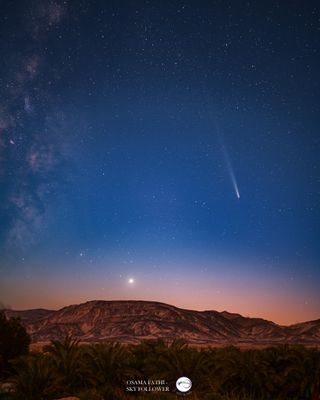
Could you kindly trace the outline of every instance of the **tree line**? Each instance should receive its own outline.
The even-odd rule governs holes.
[[[15,339],[7,333],[6,340],[14,346],[14,340],[23,341],[19,349],[21,354],[9,349],[6,354],[2,353],[5,348],[2,336],[4,321],[0,316],[0,356],[2,381],[10,382],[9,389],[0,393],[0,400],[51,400],[69,396],[78,396],[81,400],[172,399],[181,399],[181,395],[176,393],[175,382],[180,376],[188,376],[192,381],[192,387],[186,398],[196,400],[320,400],[320,349],[285,345],[260,349],[241,349],[234,347],[196,349],[179,338],[168,344],[162,340],[146,340],[137,345],[124,345],[117,343],[98,343],[82,346],[76,338],[68,337],[61,341],[54,340],[41,351],[28,353],[28,337],[17,320],[10,324],[21,333]],[[169,393],[126,393],[126,382],[146,379],[165,380],[170,388]]]

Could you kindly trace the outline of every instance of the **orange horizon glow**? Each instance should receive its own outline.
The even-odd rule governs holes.
[[[199,311],[214,310],[219,312],[226,311],[248,317],[265,319],[281,325],[287,325],[320,319],[320,298],[316,287],[311,286],[306,279],[288,279],[286,272],[274,279],[267,271],[257,270],[248,262],[236,272],[233,266],[236,261],[207,264],[210,268],[197,256],[197,261],[177,261],[168,266],[160,264],[156,270],[142,261],[136,266],[124,267],[114,261],[112,269],[117,272],[110,273],[102,264],[99,271],[94,273],[89,269],[79,267],[76,274],[62,264],[59,269],[54,263],[45,269],[38,268],[36,273],[20,275],[7,273],[0,282],[0,305],[19,310],[42,308],[56,310],[74,304],[78,304],[93,300],[117,301],[122,300],[136,300],[162,302],[180,308]]]
[[[228,312],[234,314],[238,314],[244,317],[251,318],[257,318],[267,320],[275,323],[279,325],[287,326],[319,319],[319,314],[310,315],[307,319],[303,318],[303,313],[300,318],[297,314],[290,314],[285,310],[268,310],[263,314],[258,314],[254,312],[249,312],[248,310],[231,308],[217,307],[203,307],[195,305],[191,307],[183,303],[175,304],[160,299],[142,298],[135,298],[83,298],[78,301],[70,299],[70,302],[60,302],[60,301],[49,303],[44,303],[40,304],[29,301],[23,304],[21,303],[12,304],[8,305],[9,309],[20,311],[35,309],[44,309],[57,311],[67,306],[76,305],[91,301],[136,301],[157,302],[167,304],[179,308],[194,311],[200,311],[198,312],[209,311]]]

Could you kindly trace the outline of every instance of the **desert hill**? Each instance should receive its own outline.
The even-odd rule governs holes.
[[[125,343],[136,343],[145,339],[155,339],[160,338],[170,341],[176,338],[183,338],[191,344],[202,345],[225,345],[229,344],[242,345],[260,345],[284,343],[299,343],[309,345],[320,345],[320,320],[310,321],[289,326],[281,326],[267,320],[256,318],[249,318],[227,312],[207,311],[197,311],[182,309],[163,303],[147,301],[90,301],[77,305],[71,305],[56,311],[42,309],[18,311],[6,310],[7,317],[20,317],[22,322],[26,327],[34,343],[48,341],[54,339],[61,339],[68,334],[76,337],[85,342],[107,340],[112,340]]]

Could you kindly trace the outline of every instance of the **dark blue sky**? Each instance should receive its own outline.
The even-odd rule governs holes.
[[[320,101],[319,72],[320,9],[317,2],[300,3],[267,1],[161,1],[47,1],[3,1],[0,25],[0,250],[0,301],[15,308],[56,307],[95,298],[157,300],[188,308],[226,310],[260,316],[284,323],[318,318],[320,306],[319,200],[319,143]]]

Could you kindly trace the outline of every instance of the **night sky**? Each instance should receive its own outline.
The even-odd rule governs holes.
[[[12,1],[1,1],[0,29],[0,299],[2,306],[20,309],[41,307],[56,308],[93,299],[138,299],[159,301],[190,309],[238,312],[246,316],[258,316],[285,324],[320,318],[320,312],[320,201],[320,136],[320,7],[318,2],[260,1],[76,1]]]

